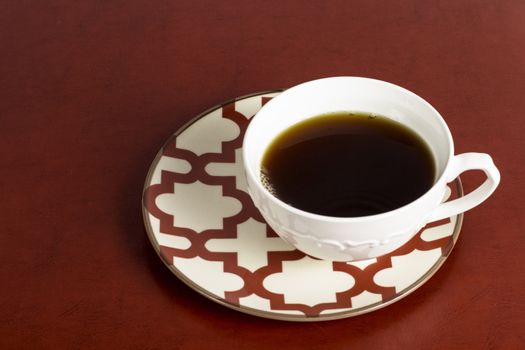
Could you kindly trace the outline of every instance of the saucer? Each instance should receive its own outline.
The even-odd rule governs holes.
[[[175,275],[196,291],[214,301],[238,311],[267,318],[294,321],[312,321],[336,319],[355,316],[382,308],[408,295],[426,282],[441,266],[452,250],[460,232],[463,214],[429,224],[407,243],[392,253],[376,258],[354,262],[329,262],[307,256],[284,241],[269,227],[253,204],[246,190],[241,153],[243,136],[252,116],[268,101],[281,91],[272,91],[244,96],[209,109],[185,125],[170,138],[158,153],[149,169],[143,193],[143,213],[146,230],[153,246],[162,260]],[[463,196],[459,177],[448,190],[447,197]]]

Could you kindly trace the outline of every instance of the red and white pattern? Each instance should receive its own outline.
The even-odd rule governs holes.
[[[378,258],[349,263],[324,261],[312,258],[295,249],[276,235],[264,221],[246,191],[241,155],[242,139],[250,119],[277,92],[246,97],[223,105],[199,117],[169,140],[153,162],[144,191],[143,202],[146,227],[151,240],[163,260],[174,272],[191,286],[211,298],[241,311],[265,317],[292,320],[317,320],[347,317],[374,310],[406,295],[434,273],[451,251],[459,233],[461,215],[427,226],[406,244],[394,252]],[[453,189],[452,196],[457,196],[457,190]]]

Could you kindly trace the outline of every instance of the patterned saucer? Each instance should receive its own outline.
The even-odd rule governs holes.
[[[252,116],[279,91],[273,91],[245,96],[210,109],[189,122],[170,138],[155,157],[147,176],[143,196],[143,213],[146,229],[153,246],[163,261],[175,275],[199,293],[223,305],[245,313],[268,318],[295,321],[314,321],[351,317],[384,307],[406,296],[423,284],[438,270],[452,250],[459,235],[463,216],[459,215],[428,225],[406,244],[394,252],[378,258],[349,263],[324,261],[312,258],[295,249],[277,236],[265,223],[246,191],[241,155],[243,135]],[[463,195],[459,177],[448,194],[455,197]]]

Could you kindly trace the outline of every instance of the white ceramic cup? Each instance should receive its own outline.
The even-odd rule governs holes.
[[[465,153],[454,156],[454,146],[450,131],[440,114],[427,102],[412,92],[393,84],[374,79],[354,77],[333,77],[308,82],[292,87],[270,101],[253,117],[245,134],[243,146],[243,160],[250,196],[267,222],[280,236],[300,250],[314,257],[336,261],[351,261],[381,256],[398,248],[415,235],[425,224],[464,212],[482,203],[498,186],[500,175],[490,156],[482,153]],[[261,161],[267,148],[277,135],[292,125],[311,117],[335,111],[356,111],[374,113],[388,117],[401,123],[415,131],[428,143],[436,163],[437,179],[429,190],[413,202],[394,210],[374,215],[358,217],[330,217],[307,212],[290,206],[274,196],[263,186],[260,176]],[[460,198],[441,203],[446,190],[447,183],[452,181],[462,172],[475,169],[483,170],[488,178],[477,189]]]

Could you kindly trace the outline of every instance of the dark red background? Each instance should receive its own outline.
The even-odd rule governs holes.
[[[524,192],[525,62],[525,3],[521,1],[313,1],[178,1],[174,0],[80,1],[5,1],[0,1],[0,286],[0,348],[96,348],[255,349],[262,348],[343,349],[355,348],[474,349],[516,349],[524,347],[525,305],[523,197]],[[147,169],[160,146],[180,126],[205,109],[230,98],[262,90],[291,86],[311,79],[337,75],[368,76],[392,82],[412,90],[432,103],[447,120],[455,139],[457,152],[482,151],[492,154],[503,175],[500,187],[488,202],[467,213],[458,245],[439,273],[412,295],[385,309],[351,319],[319,323],[301,324],[267,320],[245,315],[209,301],[185,286],[163,265],[148,242],[141,217],[141,192]],[[468,190],[482,180],[478,175],[463,176]]]

